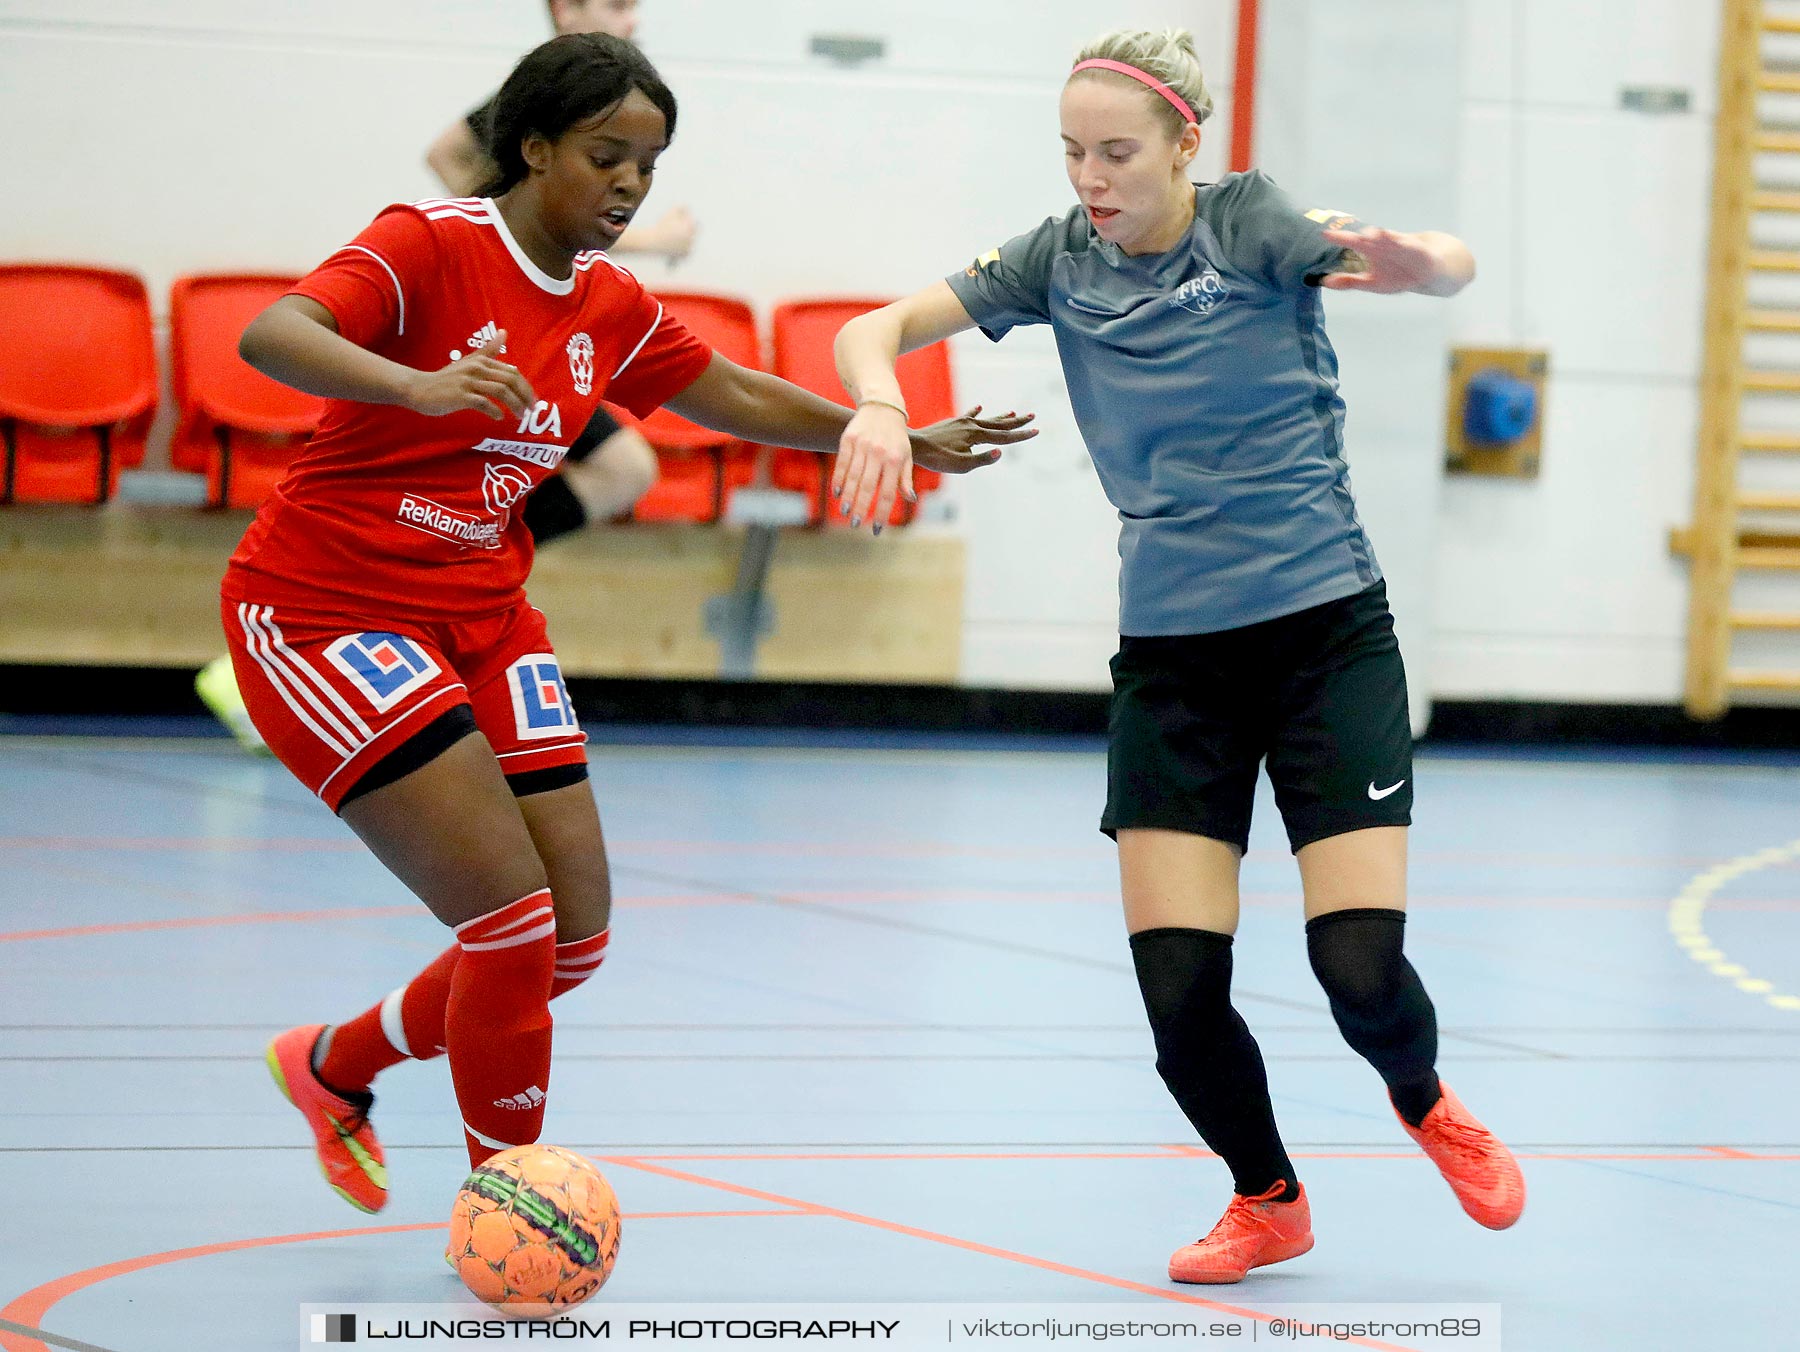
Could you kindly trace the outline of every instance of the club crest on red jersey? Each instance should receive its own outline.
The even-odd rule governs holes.
[[[577,332],[570,339],[566,348],[572,377],[578,394],[585,396],[592,392],[593,382],[594,345],[590,335],[585,332]]]

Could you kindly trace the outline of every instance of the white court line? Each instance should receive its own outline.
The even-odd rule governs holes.
[[[1725,884],[1754,871],[1800,858],[1800,839],[1787,844],[1751,853],[1704,871],[1690,880],[1671,902],[1668,911],[1668,927],[1676,943],[1713,974],[1732,981],[1740,991],[1763,998],[1772,1007],[1791,1012],[1800,1011],[1800,997],[1776,990],[1773,983],[1750,973],[1743,965],[1731,960],[1704,931],[1702,920],[1707,902]]]

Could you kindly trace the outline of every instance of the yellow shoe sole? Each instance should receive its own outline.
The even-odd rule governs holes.
[[[298,1107],[276,1056],[273,1041],[265,1050],[265,1063],[277,1087],[292,1106]],[[377,1210],[362,1203],[334,1182],[325,1168],[323,1161],[318,1159],[315,1149],[315,1162],[329,1187],[348,1204],[364,1214],[377,1214]]]

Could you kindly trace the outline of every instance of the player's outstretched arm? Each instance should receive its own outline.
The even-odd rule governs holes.
[[[896,480],[908,501],[914,497],[910,465],[915,461],[935,470],[938,466],[918,459],[908,433],[908,414],[895,371],[898,356],[975,327],[972,318],[947,283],[940,281],[912,295],[849,321],[840,331],[833,347],[838,373],[858,410],[840,439],[830,493],[856,521],[873,506],[878,521],[887,519],[887,508],[880,506],[890,479]],[[996,451],[984,463],[999,458]]]
[[[454,197],[473,196],[494,171],[494,163],[485,153],[465,119],[459,119],[441,133],[428,149],[425,162]]]
[[[716,354],[700,377],[667,403],[669,408],[687,419],[753,443],[792,447],[826,453],[836,451],[854,412],[767,373],[750,370]],[[859,525],[873,503],[875,524],[886,521],[897,493],[909,489],[910,467],[913,462],[940,472],[963,473],[998,460],[998,449],[978,450],[1017,442],[1035,435],[1030,415],[981,416],[979,411],[900,434],[907,451],[891,472],[871,481],[870,501],[854,517]]]
[[[686,206],[677,206],[669,210],[654,222],[642,225],[632,224],[609,249],[609,253],[640,253],[660,256],[672,263],[681,261],[692,251],[699,226]]]
[[[401,406],[431,417],[472,409],[497,419],[521,415],[536,402],[527,379],[514,367],[488,354],[504,350],[506,332],[500,331],[488,345],[437,371],[425,372],[389,360],[342,337],[328,308],[302,296],[283,296],[252,320],[239,341],[239,353],[246,363],[279,382],[314,395],[357,402]]]
[[[1360,261],[1360,270],[1329,273],[1320,284],[1328,289],[1390,294],[1408,292],[1443,297],[1455,295],[1474,278],[1475,264],[1472,254],[1459,238],[1442,232],[1401,233],[1377,228],[1360,231],[1327,230],[1323,237],[1351,251]]]

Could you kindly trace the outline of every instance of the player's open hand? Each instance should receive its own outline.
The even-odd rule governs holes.
[[[1349,270],[1330,272],[1319,284],[1328,289],[1388,294],[1421,291],[1433,284],[1438,275],[1438,258],[1423,241],[1413,235],[1381,229],[1358,231],[1328,230],[1323,232],[1324,238],[1343,247],[1356,257]]]
[[[995,463],[1001,454],[997,447],[1036,437],[1037,429],[1028,426],[1036,415],[1015,413],[982,417],[980,405],[963,415],[909,431],[899,411],[883,404],[869,404],[860,409],[843,434],[832,477],[831,493],[854,526],[871,519],[876,531],[889,519],[896,496],[916,501],[912,472],[914,465],[940,473],[961,474]]]
[[[522,416],[536,404],[535,393],[525,376],[515,367],[493,355],[504,351],[506,331],[502,329],[480,350],[473,351],[435,372],[419,372],[409,387],[404,406],[426,416],[443,416],[472,409],[500,421],[509,414]]]
[[[1028,426],[1036,415],[1011,412],[1001,415],[981,416],[981,406],[975,406],[966,414],[929,425],[914,433],[913,458],[916,466],[941,473],[962,474],[997,462],[1001,456],[1000,447],[1036,437],[1039,429]],[[984,446],[997,449],[976,450]]]
[[[885,404],[869,403],[858,409],[841,436],[830,485],[832,497],[856,527],[871,516],[871,508],[879,509],[873,518],[877,528],[888,520],[897,493],[910,502],[916,499],[912,481],[912,435],[901,410]]]

